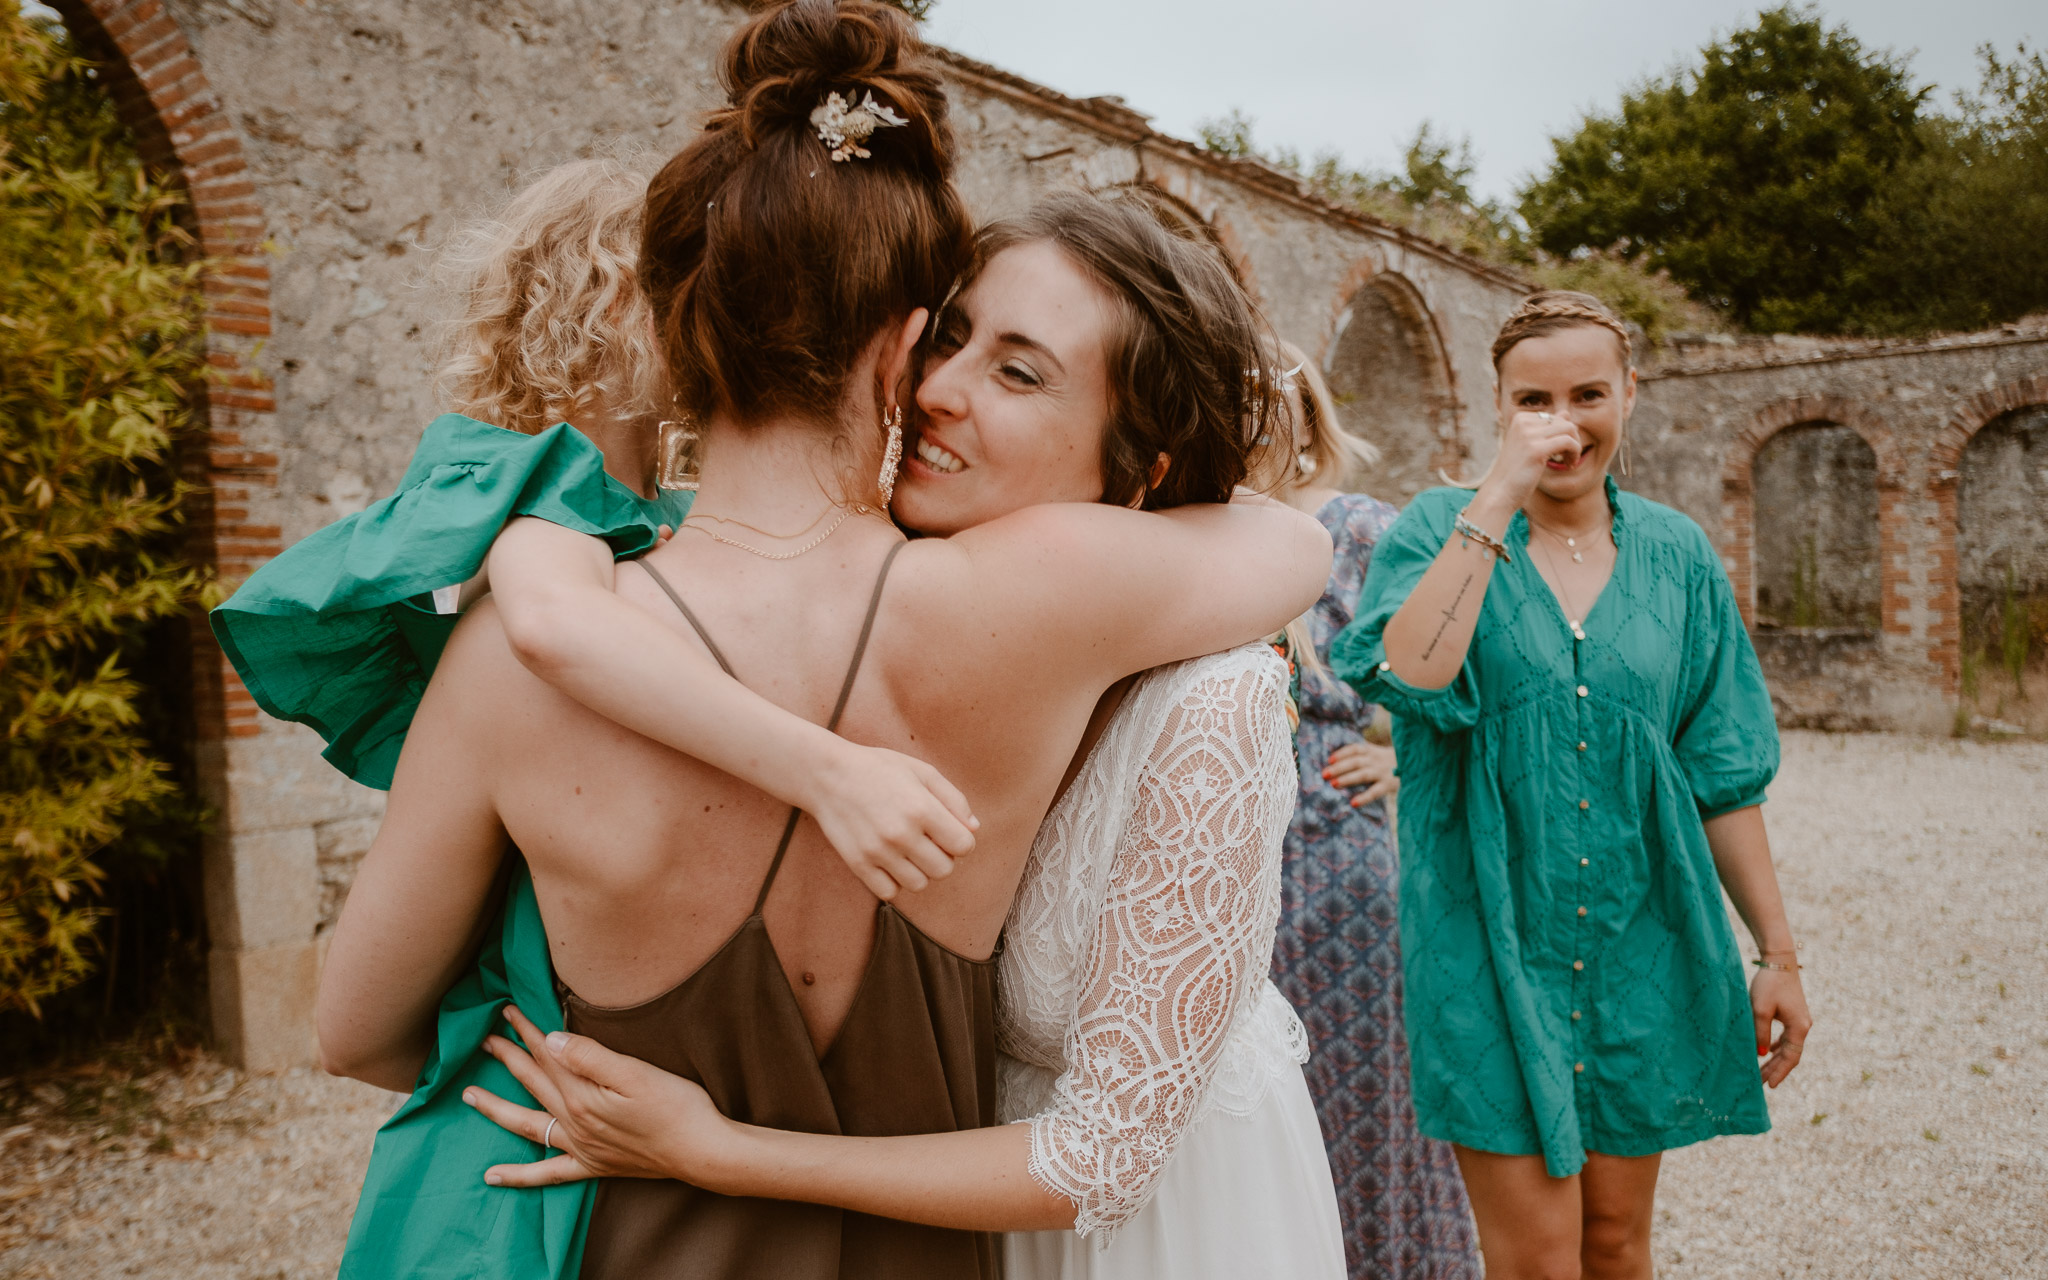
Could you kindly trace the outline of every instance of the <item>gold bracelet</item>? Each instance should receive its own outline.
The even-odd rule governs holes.
[[[1785,972],[1795,972],[1800,970],[1804,967],[1796,961],[1789,963],[1758,958],[1750,962],[1756,967],[1772,971]]]

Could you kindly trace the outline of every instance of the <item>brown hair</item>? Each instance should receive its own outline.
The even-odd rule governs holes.
[[[436,264],[436,275],[460,299],[460,309],[442,335],[438,388],[449,410],[528,435],[599,408],[619,422],[651,417],[662,398],[647,309],[634,277],[647,179],[616,159],[574,161],[547,171],[515,196],[501,214],[463,229]]]
[[[1257,311],[1215,254],[1168,230],[1144,202],[1071,192],[1049,196],[1022,216],[992,223],[981,231],[959,288],[969,288],[994,257],[1009,248],[1035,243],[1052,243],[1109,293],[1119,317],[1104,357],[1110,386],[1109,420],[1102,443],[1103,502],[1158,510],[1195,502],[1225,502],[1246,477],[1254,442],[1272,426],[1276,396],[1272,378],[1261,371],[1264,328]],[[1161,454],[1171,461],[1156,488],[1149,479]]]
[[[921,307],[937,307],[971,250],[971,226],[951,178],[955,150],[941,83],[906,15],[872,0],[793,0],[760,12],[727,43],[719,71],[729,101],[650,182],[640,269],[680,409],[701,418],[723,411],[745,423],[783,412],[824,422],[834,419],[856,362],[881,330]],[[869,155],[836,159],[810,118],[835,92],[851,107],[872,99],[908,123],[879,129],[862,144]]]
[[[1610,330],[1618,340],[1624,368],[1632,367],[1633,344],[1628,327],[1608,306],[1592,295],[1576,291],[1544,290],[1529,294],[1503,324],[1491,348],[1492,363],[1497,372],[1505,353],[1522,341],[1581,326],[1596,326]]]

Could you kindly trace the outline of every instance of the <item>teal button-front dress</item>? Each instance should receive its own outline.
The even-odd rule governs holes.
[[[215,634],[259,706],[275,717],[310,724],[328,743],[325,758],[359,783],[387,789],[409,726],[457,615],[437,612],[431,593],[473,578],[506,521],[527,514],[606,540],[620,557],[652,548],[662,524],[680,528],[691,495],[665,492],[646,500],[609,477],[597,446],[566,422],[530,436],[449,413],[431,423],[394,494],[305,538],[262,567],[211,617]],[[505,905],[486,936],[477,962],[439,1005],[434,1049],[410,1097],[378,1131],[339,1273],[343,1280],[563,1280],[577,1274],[596,1184],[587,1180],[536,1190],[489,1187],[486,1167],[541,1159],[540,1147],[497,1126],[460,1101],[472,1083],[526,1106],[538,1104],[481,1045],[489,1034],[510,1032],[499,1011],[514,1002],[545,1032],[563,1028],[546,937],[526,865],[515,855]]]
[[[1619,490],[1607,480],[1618,562],[1576,637],[1557,598],[1532,565],[1528,521],[1518,512],[1504,537],[1514,560],[1495,566],[1465,666],[1445,688],[1410,686],[1385,666],[1383,630],[1445,544],[1470,492],[1439,488],[1419,495],[1379,542],[1353,623],[1331,645],[1330,666],[1364,697],[1391,710],[1399,765],[1400,913],[1415,1105],[1423,1133],[1489,1152],[1542,1155],[1552,1177],[1576,1173],[1589,1150],[1622,1157],[1651,1154],[1719,1135],[1768,1129],[1742,958],[1727,919],[1703,820],[1762,802],[1780,755],[1770,698],[1719,558],[1701,528],[1678,512]]]

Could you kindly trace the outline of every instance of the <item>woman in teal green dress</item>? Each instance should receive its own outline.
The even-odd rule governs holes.
[[[1769,1123],[1763,1093],[1797,1065],[1810,1022],[1759,810],[1779,757],[1770,698],[1718,556],[1699,526],[1673,510],[1620,491],[1607,474],[1635,395],[1627,329],[1602,304],[1583,294],[1544,292],[1526,299],[1495,340],[1501,449],[1476,492],[1451,487],[1421,493],[1380,540],[1353,623],[1333,642],[1330,665],[1365,698],[1393,712],[1400,777],[1401,927],[1415,1103],[1422,1132],[1454,1143],[1474,1209],[1489,1280],[1566,1275],[1648,1279],[1650,1222],[1660,1152],[1717,1135],[1764,1132]],[[1751,988],[1719,895],[1724,887],[1757,941],[1759,970]]]

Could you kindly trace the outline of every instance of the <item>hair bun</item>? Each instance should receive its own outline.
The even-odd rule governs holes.
[[[761,12],[728,46],[721,76],[730,104],[710,121],[711,128],[736,127],[748,146],[760,146],[768,138],[787,129],[815,134],[811,116],[834,91],[855,105],[868,95],[909,122],[907,128],[886,131],[869,142],[876,155],[903,154],[943,175],[951,170],[951,148],[942,87],[910,19],[900,9],[870,0],[790,0]]]

